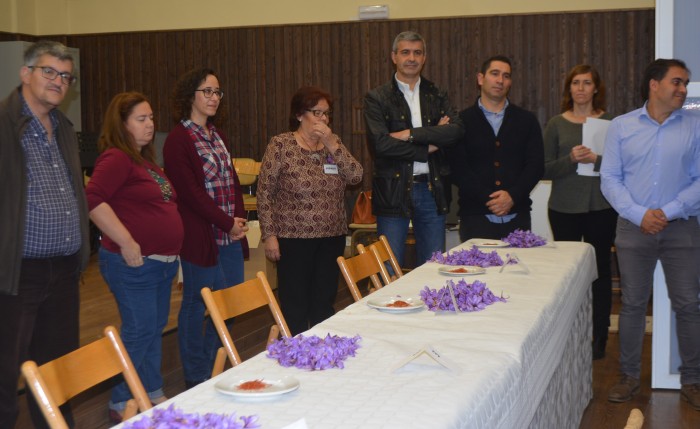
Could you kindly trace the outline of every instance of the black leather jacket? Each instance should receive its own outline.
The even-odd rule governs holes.
[[[439,214],[448,213],[451,193],[449,178],[450,168],[445,156],[444,148],[458,141],[464,133],[461,121],[449,103],[447,94],[425,78],[421,78],[419,94],[423,127],[412,128],[410,109],[395,79],[391,81],[372,90],[366,95],[364,103],[366,127],[369,146],[374,158],[372,206],[374,215],[394,217],[411,217],[413,208],[410,196],[413,183],[413,161],[428,162],[430,173],[430,186],[435,199]],[[411,128],[413,142],[405,141],[390,137],[390,133]],[[446,115],[450,117],[449,124],[437,126],[440,118]],[[434,145],[441,149],[428,155],[428,144]]]

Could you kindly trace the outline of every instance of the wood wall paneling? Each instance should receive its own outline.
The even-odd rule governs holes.
[[[225,96],[223,105],[228,111],[223,131],[228,135],[233,156],[261,159],[270,137],[288,129],[289,99],[299,86],[313,84],[327,89],[335,98],[333,129],[365,167],[364,189],[371,187],[371,156],[366,144],[360,110],[366,91],[390,79],[394,70],[389,53],[394,36],[405,29],[417,30],[426,38],[428,56],[424,75],[449,91],[452,103],[460,110],[474,103],[477,97],[476,76],[482,60],[494,54],[505,54],[513,60],[513,84],[510,96],[511,101],[535,112],[542,125],[559,111],[563,77],[568,69],[579,63],[588,62],[599,68],[608,90],[608,110],[618,115],[641,105],[638,88],[642,69],[654,58],[654,9],[643,10],[447,18],[439,19],[364,21],[340,23],[81,35],[48,37],[80,49],[83,125],[84,131],[99,131],[106,106],[116,93],[129,90],[142,91],[152,100],[158,130],[167,132],[173,124],[170,100],[173,87],[179,76],[193,67],[209,67],[217,71]],[[0,40],[31,40],[31,36],[0,33]]]

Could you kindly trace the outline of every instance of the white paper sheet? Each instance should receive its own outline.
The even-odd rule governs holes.
[[[582,144],[590,149],[594,152],[599,155],[603,154],[606,134],[611,121],[594,118],[587,118],[586,122],[583,124],[582,139]],[[585,176],[600,176],[599,172],[594,171],[594,164],[583,164],[579,163],[577,169],[577,174]]]

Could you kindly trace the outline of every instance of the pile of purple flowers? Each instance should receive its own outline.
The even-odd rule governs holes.
[[[421,299],[428,307],[429,311],[456,311],[452,297],[449,288],[452,288],[459,311],[468,312],[479,311],[496,302],[506,302],[506,298],[495,296],[486,284],[477,280],[470,284],[462,279],[456,283],[450,279],[445,286],[438,290],[429,288],[427,285],[420,292]]]
[[[504,264],[503,260],[496,251],[491,251],[489,254],[482,251],[476,246],[472,246],[472,248],[468,250],[463,249],[455,251],[450,254],[449,250],[445,256],[439,251],[434,252],[429,262],[435,262],[446,265],[461,265],[486,267],[497,266],[501,266]],[[509,259],[508,263],[517,263]]]
[[[343,361],[349,356],[355,356],[356,350],[360,347],[359,343],[362,338],[358,335],[351,338],[328,334],[323,340],[317,336],[306,337],[300,334],[292,338],[282,338],[267,346],[268,358],[277,359],[280,364],[285,367],[290,367],[294,366],[301,369],[316,370],[323,370],[331,368],[344,368]]]
[[[252,429],[261,427],[257,422],[259,416],[255,415],[238,417],[235,413],[229,415],[225,414],[208,413],[202,416],[197,413],[187,413],[174,407],[174,405],[170,405],[167,409],[154,409],[152,415],[144,417],[137,421],[125,424],[123,429],[159,429],[164,428],[211,429]]]
[[[511,247],[522,248],[528,248],[542,246],[546,244],[546,240],[530,231],[525,231],[518,229],[514,230],[516,231],[510,233],[507,237],[501,240],[509,243]]]

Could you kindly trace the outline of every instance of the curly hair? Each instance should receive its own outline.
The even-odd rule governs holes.
[[[185,74],[178,80],[173,93],[173,104],[174,120],[176,123],[184,119],[190,119],[192,111],[192,105],[194,101],[195,92],[198,88],[206,79],[209,75],[219,78],[212,69],[206,68],[200,68],[191,70]],[[208,118],[208,120],[218,127],[222,125],[226,116],[225,105],[221,98],[219,106],[215,115]]]
[[[149,100],[142,94],[137,92],[126,92],[115,95],[111,101],[106,111],[100,136],[98,142],[98,151],[102,152],[110,148],[115,148],[120,150],[127,154],[133,161],[140,165],[145,160],[152,163],[156,163],[154,144],[153,140],[145,146],[139,151],[136,146],[134,138],[126,128],[125,123],[137,105],[145,102],[150,104]]]
[[[289,127],[289,131],[295,131],[299,128],[300,122],[298,118],[308,110],[315,106],[322,99],[326,100],[329,106],[329,110],[333,110],[333,100],[331,95],[321,88],[313,86],[306,86],[298,89],[293,96],[290,104]],[[329,116],[329,123],[332,122]]]
[[[596,90],[593,95],[592,106],[594,111],[603,111],[606,107],[606,90],[605,85],[598,72],[593,66],[586,64],[580,64],[573,67],[567,74],[564,85],[561,106],[561,111],[562,113],[573,109],[573,100],[571,94],[571,84],[575,76],[583,74],[590,73]]]

